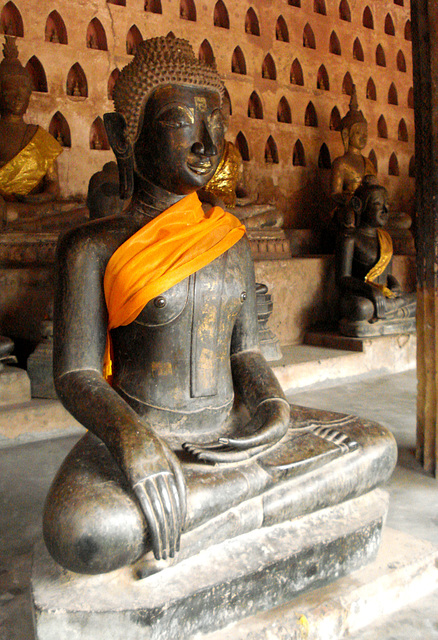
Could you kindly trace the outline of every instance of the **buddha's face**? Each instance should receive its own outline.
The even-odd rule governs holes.
[[[388,221],[389,216],[387,196],[386,191],[382,189],[375,189],[369,194],[366,208],[362,215],[362,221],[372,227],[384,227]]]
[[[5,114],[9,114],[21,116],[24,115],[28,107],[31,94],[31,89],[30,84],[26,77],[19,75],[7,75],[1,79],[0,96],[0,113]]]
[[[179,85],[166,85],[157,89],[148,100],[145,109],[141,133],[134,147],[135,167],[138,174],[170,192],[180,195],[186,195],[206,185],[216,171],[223,150],[224,138],[223,119],[220,110],[220,94],[210,89]]]
[[[364,121],[363,123],[356,123],[351,126],[349,134],[349,148],[353,148],[361,150],[366,146],[367,142],[367,125]]]

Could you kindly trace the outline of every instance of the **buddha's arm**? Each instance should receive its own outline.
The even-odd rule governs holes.
[[[344,204],[348,199],[344,191],[344,171],[342,162],[342,158],[336,158],[333,163],[331,174],[330,193],[333,200],[339,204]]]
[[[102,377],[102,365],[106,339],[107,316],[102,284],[104,271],[108,255],[103,256],[100,248],[80,228],[64,238],[58,250],[58,279],[55,303],[54,334],[54,380],[59,397],[73,416],[103,441],[126,477],[137,497],[148,525],[154,554],[158,558],[173,556],[178,549],[185,509],[185,486],[179,463],[170,449],[155,433],[152,427],[140,421],[139,417]]]

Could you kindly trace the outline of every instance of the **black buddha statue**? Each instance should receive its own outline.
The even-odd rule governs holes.
[[[322,418],[288,405],[279,383],[259,351],[253,264],[241,221],[216,206],[205,212],[195,192],[207,184],[217,167],[223,151],[224,133],[221,111],[223,86],[215,67],[198,60],[187,42],[171,36],[144,41],[118,79],[114,91],[115,113],[104,116],[109,139],[118,161],[122,199],[132,198],[124,212],[83,224],[62,237],[58,246],[54,328],[54,375],[57,392],[67,409],[89,430],[66,458],[51,487],[44,512],[44,538],[52,557],[67,569],[82,573],[102,573],[136,563],[141,576],[161,568],[161,561],[177,556],[182,535],[182,553],[194,553],[218,541],[343,501],[370,489],[389,475],[394,463],[394,439],[380,427],[359,430],[350,421],[331,418],[324,428]],[[350,459],[347,473],[333,473],[317,492],[318,468],[339,457]],[[219,531],[217,518],[241,506],[239,518],[230,518],[230,528]],[[379,444],[363,461],[357,450],[378,440]],[[368,460],[386,458],[374,474],[367,473]],[[304,471],[312,471],[312,477],[296,488]],[[190,537],[192,551],[183,550]]]
[[[404,294],[397,280],[391,273],[391,266],[393,253],[391,236],[383,228],[388,222],[388,201],[386,189],[378,184],[374,175],[364,176],[361,186],[355,192],[353,197],[356,214],[356,228],[345,229],[338,239],[336,254],[337,281],[341,292],[340,307],[341,321],[339,330],[346,335],[358,337],[415,331],[416,294]]]

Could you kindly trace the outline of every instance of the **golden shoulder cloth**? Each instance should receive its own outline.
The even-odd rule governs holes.
[[[385,285],[374,282],[374,280],[380,276],[384,272],[392,257],[393,251],[392,239],[388,232],[380,228],[377,229],[380,249],[380,256],[378,261],[367,274],[365,277],[365,281],[377,288],[388,298],[394,297],[394,293],[387,287]]]
[[[236,189],[239,179],[239,175],[242,159],[239,151],[233,143],[226,141],[223,154],[221,160],[215,173],[205,188],[205,190],[220,198],[226,205],[234,207],[236,202]]]
[[[29,194],[41,181],[53,163],[63,150],[60,144],[48,133],[40,127],[39,127],[31,140],[16,156],[0,169],[0,194],[8,196],[18,195],[23,196]]]
[[[104,376],[110,382],[112,374],[112,362],[110,329],[127,325],[134,321],[149,301],[202,268],[224,253],[241,239],[245,232],[245,227],[236,217],[218,207],[213,207],[205,215],[197,194],[193,193],[185,197],[153,219],[132,236],[117,249],[108,262],[104,278],[104,291],[108,314],[108,332],[104,366]]]

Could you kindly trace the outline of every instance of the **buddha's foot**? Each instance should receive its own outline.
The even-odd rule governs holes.
[[[346,336],[358,338],[409,333],[415,333],[416,327],[415,317],[401,317],[403,318],[380,319],[373,322],[365,321],[352,321],[345,318],[341,319],[339,326],[340,333]]]

